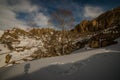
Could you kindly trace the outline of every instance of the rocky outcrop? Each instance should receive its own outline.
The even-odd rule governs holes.
[[[111,27],[111,25],[115,24],[119,24],[120,26],[120,7],[114,9],[112,9],[102,14],[96,18],[90,21],[86,20],[83,20],[80,24],[76,25],[75,30],[79,32],[77,33],[89,32],[93,32],[103,30],[107,28]]]
[[[79,32],[83,33],[88,31],[88,26],[90,25],[90,21],[88,20],[83,20],[80,24],[76,25],[75,29],[78,33]]]
[[[87,20],[83,20],[80,24],[79,26],[81,30],[81,32],[85,32],[88,31],[88,27],[86,26],[89,26],[90,22]]]

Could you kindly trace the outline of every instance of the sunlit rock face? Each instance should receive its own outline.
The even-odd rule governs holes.
[[[76,25],[75,29],[79,32],[82,32],[80,33],[85,32],[90,32],[99,31],[107,28],[112,27],[115,25],[120,25],[120,7],[113,9],[106,12],[102,14],[96,18],[90,21],[86,20],[83,20],[80,24]]]

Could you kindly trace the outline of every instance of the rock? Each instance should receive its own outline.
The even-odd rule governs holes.
[[[16,64],[16,61],[11,61],[11,64]]]
[[[29,56],[33,58],[36,59],[40,56],[37,54],[33,54]]]
[[[80,24],[80,26],[79,26],[81,30],[81,32],[85,32],[88,31],[88,27],[87,26],[89,25],[89,21],[87,20],[83,20]]]
[[[106,40],[101,42],[103,48],[104,47],[109,46],[110,45],[118,43],[115,41],[108,41]]]
[[[23,61],[30,61],[26,58],[23,58]]]
[[[9,63],[10,60],[12,56],[13,55],[7,54],[5,58],[5,60],[6,58],[5,63]]]
[[[70,30],[73,31],[75,31],[83,33],[87,31],[88,31],[88,26],[89,28],[90,21],[86,20],[83,20],[81,23],[75,26],[74,30]]]
[[[97,20],[93,20],[92,23],[93,26],[97,26],[98,24]]]
[[[116,41],[111,41],[113,40],[109,41],[111,40],[104,40],[100,42],[99,40],[94,40],[90,42],[89,47],[94,48],[104,47],[117,43]]]
[[[74,30],[70,30],[72,31],[85,32],[90,32],[88,31],[93,32],[103,30],[107,28],[112,27],[115,25],[120,25],[119,21],[120,23],[120,7],[113,9],[106,12],[102,14],[94,19],[90,21],[86,20],[84,20],[79,24],[75,26]]]
[[[102,46],[103,47],[107,46],[111,43],[109,41],[103,41],[101,42]]]
[[[98,40],[94,40],[90,42],[89,47],[94,48],[99,48],[100,47],[99,42]]]

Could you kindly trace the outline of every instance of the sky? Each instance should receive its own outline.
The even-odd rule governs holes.
[[[120,6],[120,1],[118,0],[84,0],[0,0],[0,30],[3,30],[10,29],[14,27],[27,28],[25,29],[32,27],[45,28],[49,28],[47,27],[58,29],[58,26],[55,26],[52,22],[50,26],[49,20],[53,17],[51,17],[52,13],[59,9],[64,9],[69,10],[73,13],[73,17],[75,18],[74,24],[73,26],[80,23],[81,21],[86,19],[89,20],[96,18],[96,17],[105,12],[108,10],[112,10],[110,9],[118,7]]]

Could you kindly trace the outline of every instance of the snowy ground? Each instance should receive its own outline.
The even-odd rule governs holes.
[[[11,45],[14,47],[22,47],[17,49],[18,51],[10,51],[6,46],[5,48],[5,44],[1,44],[0,42],[0,67],[9,66],[13,64],[6,65],[8,64],[5,63],[6,59],[5,58],[7,54],[8,56],[8,54],[12,56],[9,62],[9,63],[13,61],[17,62],[15,63],[21,63],[25,61],[22,59],[26,59],[26,56],[28,60],[28,56],[30,60],[33,59],[29,57],[30,55],[34,53],[34,52],[38,50],[38,48],[42,48],[43,44],[42,41],[38,40],[40,41],[34,40],[36,39],[31,39],[27,37],[20,36],[20,42],[21,40],[20,44],[15,44],[15,43]],[[23,50],[23,46],[27,46],[25,47],[29,48],[31,49],[27,49]],[[24,51],[19,51],[21,50],[22,50]],[[44,50],[43,48],[42,50]]]
[[[16,65],[5,68],[0,68],[0,80],[120,80],[119,73],[120,75],[120,48],[119,50],[120,43],[116,44],[111,46],[98,49],[94,49],[84,50],[81,51],[81,50],[76,51],[72,54],[70,55],[61,56],[48,58],[44,58],[39,60],[31,61],[20,64],[16,64]],[[75,53],[77,53],[78,54],[73,54]]]
[[[0,44],[0,67],[2,67],[6,65],[5,60],[5,56],[11,51],[6,47],[4,47],[4,44]]]

